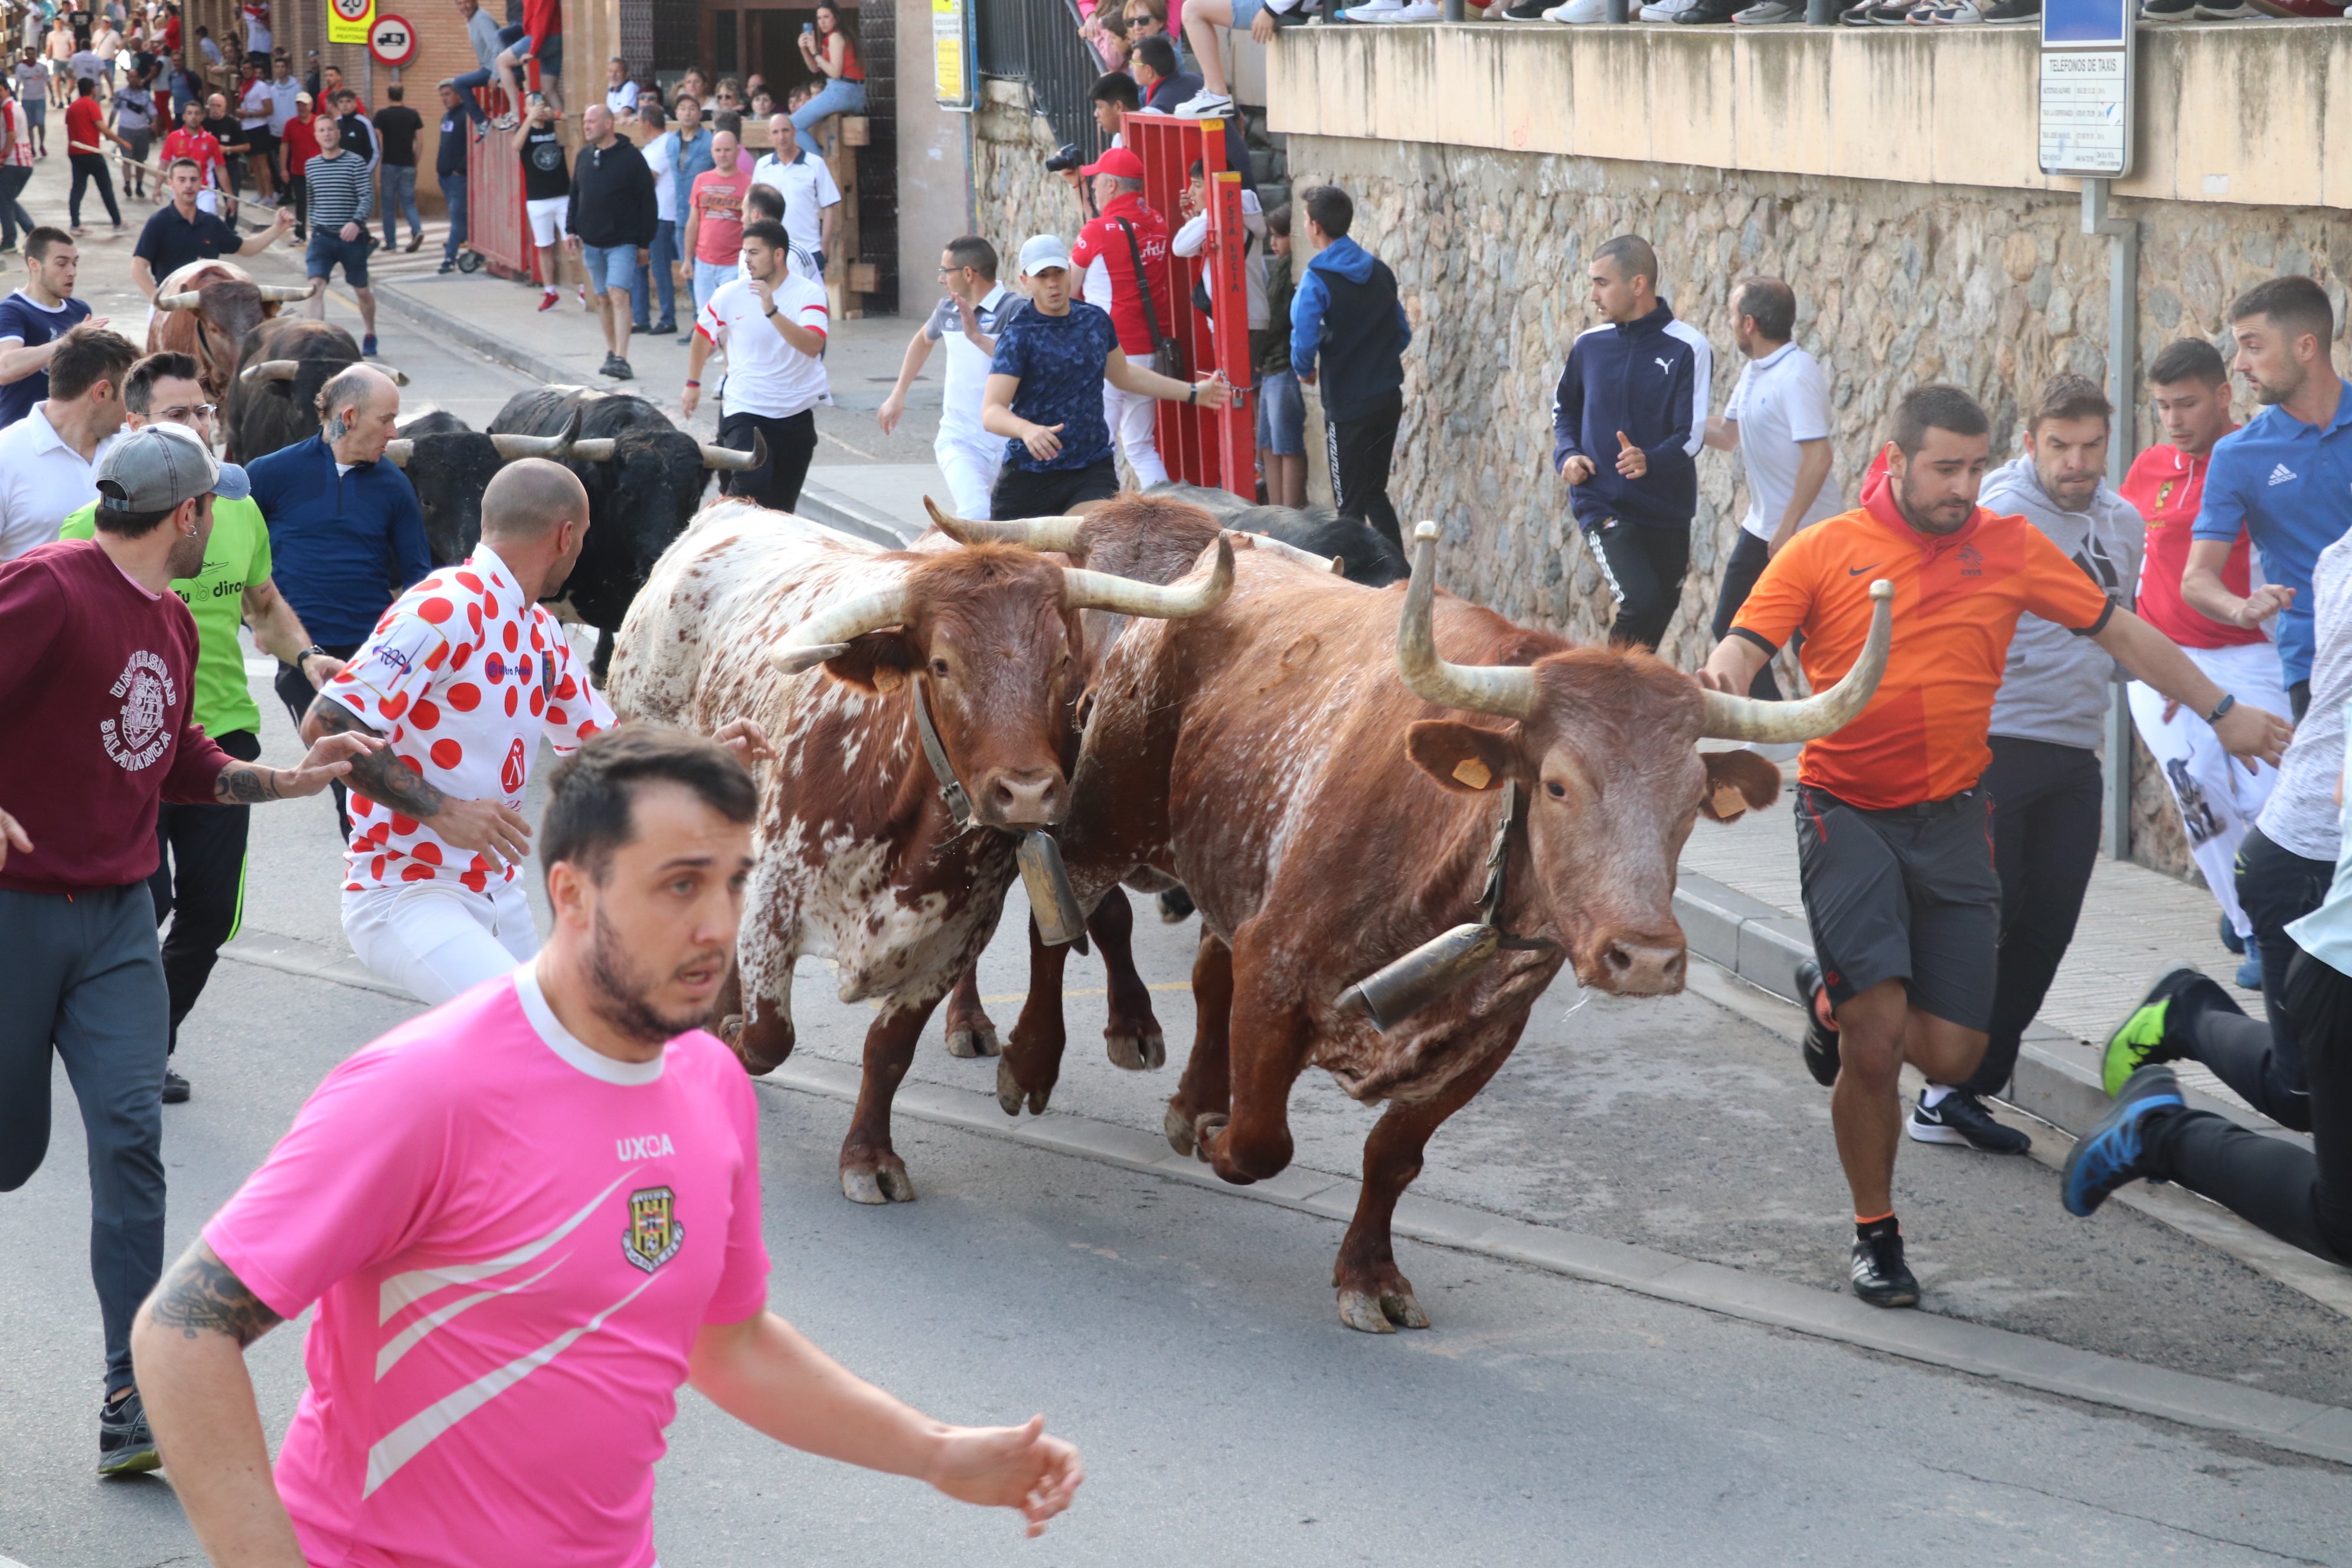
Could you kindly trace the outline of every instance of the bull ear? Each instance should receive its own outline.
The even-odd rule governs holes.
[[[1518,727],[1498,731],[1453,720],[1418,721],[1408,727],[1405,749],[1410,759],[1443,786],[1457,793],[1479,793],[1495,788],[1513,774],[1517,764],[1513,742]]]
[[[1765,809],[1779,799],[1782,780],[1779,766],[1753,751],[1742,749],[1701,753],[1706,771],[1706,788],[1700,804],[1701,814],[1717,822],[1734,822],[1750,809]]]
[[[902,629],[893,628],[861,635],[850,641],[845,652],[823,663],[827,676],[867,693],[888,695],[901,689],[912,672],[921,668],[922,653],[908,640]]]

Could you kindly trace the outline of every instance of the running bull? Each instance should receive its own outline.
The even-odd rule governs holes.
[[[1778,798],[1779,770],[1751,751],[1699,752],[1702,738],[1789,742],[1826,735],[1861,710],[1883,672],[1890,628],[1884,595],[1864,653],[1837,687],[1801,702],[1761,703],[1706,691],[1650,654],[1581,647],[1433,590],[1435,528],[1421,525],[1411,586],[1368,593],[1256,550],[1244,554],[1231,598],[1199,618],[1133,626],[1104,663],[1073,784],[1074,812],[1061,837],[1079,906],[1145,868],[1181,880],[1205,922],[1192,978],[1200,1033],[1164,1121],[1171,1143],[1238,1184],[1272,1178],[1293,1158],[1286,1101],[1299,1072],[1322,1066],[1353,1099],[1388,1106],[1367,1140],[1360,1199],[1333,1271],[1342,1320],[1365,1332],[1429,1322],[1391,1251],[1391,1219],[1434,1130],[1477,1092],[1512,1052],[1535,1002],[1565,966],[1582,986],[1618,995],[1667,995],[1683,988],[1686,946],[1671,905],[1678,852],[1698,816],[1726,821]],[[1405,973],[1422,1005],[1366,1008],[1367,973]],[[1485,934],[1484,965],[1446,949],[1468,922]]]
[[[145,345],[146,353],[184,353],[196,359],[204,391],[216,402],[225,398],[247,339],[263,321],[275,319],[281,306],[308,298],[305,287],[258,284],[239,266],[223,258],[190,262],[173,270],[158,286]]]
[[[246,338],[226,397],[227,458],[243,464],[311,437],[320,429],[319,394],[334,375],[361,362],[359,345],[345,330],[322,321],[299,317],[276,317],[260,323]],[[394,366],[371,361],[397,384],[405,385],[409,379]]]
[[[508,461],[530,456],[562,461],[575,442],[577,420],[555,436],[534,437],[472,432],[453,416],[436,410],[400,422],[401,435],[386,444],[385,459],[404,469],[418,497],[433,564],[442,566],[460,563],[471,556],[479,541],[482,496],[492,477]],[[572,580],[580,579],[576,566]]]
[[[1052,827],[1069,806],[1066,769],[1086,661],[1087,610],[1142,618],[1197,616],[1220,602],[1233,583],[1233,550],[1221,543],[1209,573],[1171,587],[1070,566],[1023,547],[928,536],[919,550],[887,551],[793,516],[730,500],[704,510],[663,556],[621,629],[609,692],[618,712],[710,732],[737,717],[754,718],[776,744],[777,760],[762,765],[762,803],[730,996],[720,1003],[721,1027],[751,1073],[768,1072],[793,1049],[793,969],[803,956],[828,956],[838,967],[842,999],[882,1002],[865,1045],[865,1085],[839,1158],[843,1193],[856,1202],[909,1201],[916,1193],[890,1138],[890,1102],[930,1014],[993,933],[1016,863],[1013,834]],[[927,762],[924,725],[940,756]]]

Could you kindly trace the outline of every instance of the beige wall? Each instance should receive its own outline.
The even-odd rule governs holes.
[[[899,310],[903,316],[917,317],[939,296],[933,278],[944,243],[969,231],[972,218],[966,139],[971,116],[941,109],[935,100],[929,0],[898,0],[897,21],[898,83],[897,95]]]

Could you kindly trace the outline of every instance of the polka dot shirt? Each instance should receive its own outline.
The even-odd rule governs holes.
[[[454,800],[497,798],[520,810],[541,733],[562,753],[615,722],[555,617],[526,597],[508,566],[486,545],[461,566],[438,568],[394,603],[347,666],[322,689],[385,737],[397,759]],[[488,857],[447,845],[426,825],[354,792],[350,804],[354,830],[347,854],[347,892],[434,879],[457,882],[479,893],[491,879],[512,881],[520,868],[492,869]]]

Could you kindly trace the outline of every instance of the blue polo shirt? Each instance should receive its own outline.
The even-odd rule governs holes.
[[[247,464],[254,500],[260,508],[269,533],[274,583],[313,637],[322,646],[340,647],[362,642],[397,595],[426,575],[432,567],[419,502],[410,481],[399,468],[387,462],[359,464],[340,475],[331,451],[321,436],[318,436]]]
[[[1111,456],[1111,440],[1103,410],[1104,372],[1109,353],[1119,344],[1108,312],[1081,300],[1073,300],[1066,315],[1051,316],[1033,308],[1020,311],[1003,328],[989,374],[1014,376],[1021,382],[1010,406],[1018,417],[1046,427],[1059,426],[1060,452],[1050,461],[1037,462],[1020,440],[1008,438],[1005,461],[1014,468],[1031,471],[1058,471],[1083,468]]]
[[[2326,429],[2302,422],[2276,405],[2265,408],[2214,447],[2192,538],[2231,542],[2244,528],[2260,552],[2265,580],[2294,590],[2294,600],[2276,616],[2278,649],[2286,685],[2310,680],[2315,639],[2312,575],[2319,552],[2352,530],[2352,384],[2340,384],[2338,407]]]

